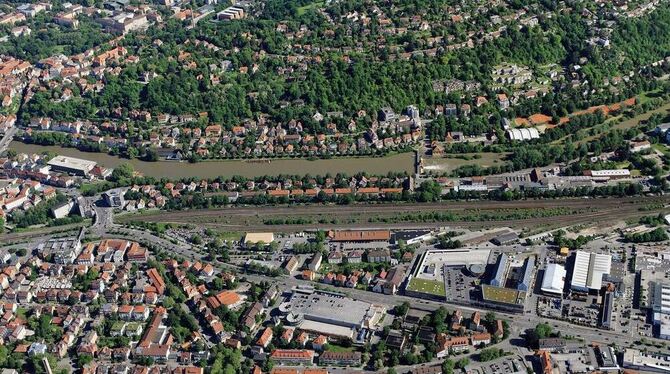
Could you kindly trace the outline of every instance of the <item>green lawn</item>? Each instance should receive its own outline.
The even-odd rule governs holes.
[[[446,292],[444,282],[440,281],[429,280],[425,279],[414,278],[408,283],[407,290],[411,291],[440,296],[446,296]]]
[[[662,95],[662,91],[660,89],[652,91],[646,92],[641,93],[638,97],[640,104],[644,104],[652,99],[660,97]]]
[[[299,16],[304,14],[308,11],[312,9],[317,9],[323,6],[325,2],[314,2],[314,3],[297,8],[297,15]]]
[[[240,232],[220,231],[216,231],[216,236],[225,241],[236,241],[240,240],[243,236],[244,235]]]
[[[657,144],[653,144],[652,147],[653,149],[662,152],[664,155],[669,156],[670,154],[670,150],[667,145],[660,143],[655,143]]]
[[[354,351],[354,347],[345,347],[329,343],[327,349],[329,351],[341,353],[342,352],[352,352]]]

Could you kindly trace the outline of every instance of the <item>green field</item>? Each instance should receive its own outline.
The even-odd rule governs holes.
[[[352,352],[356,349],[353,347],[345,347],[338,345],[329,343],[328,346],[327,350],[330,351],[341,353],[344,352]]]
[[[320,1],[310,4],[297,8],[297,14],[298,16],[303,15],[310,10],[315,9],[317,9],[323,7],[325,3]]]
[[[505,159],[512,153],[503,152],[499,153],[485,152],[474,154],[476,153],[455,154],[448,154],[443,157],[427,157],[423,159],[425,172],[446,173],[450,173],[460,167],[470,165],[476,165],[484,168],[494,166],[500,163],[504,163]]]
[[[445,297],[446,297],[446,292],[444,282],[424,279],[413,278],[409,283],[406,290],[417,292]]]

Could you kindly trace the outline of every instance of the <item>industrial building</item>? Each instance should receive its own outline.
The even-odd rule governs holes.
[[[47,164],[50,166],[52,171],[61,172],[74,175],[87,177],[96,165],[97,163],[93,161],[81,159],[65,156],[56,156],[50,160]]]
[[[490,281],[490,285],[497,287],[504,287],[505,285],[507,271],[509,267],[509,257],[505,254],[501,254],[498,259],[498,261],[496,265],[495,272],[493,277]]]
[[[659,353],[643,352],[637,349],[627,348],[624,351],[622,364],[624,368],[638,370],[650,373],[670,373],[670,356],[664,355]]]
[[[385,307],[349,298],[342,294],[316,290],[312,287],[306,286],[294,288],[289,300],[279,305],[279,310],[284,316],[286,325],[294,326],[304,331],[309,331],[326,335],[337,338],[353,338],[358,331],[365,329],[374,329],[383,317],[386,311]]]
[[[499,234],[491,240],[492,243],[497,245],[500,246],[507,245],[511,245],[518,242],[519,238],[518,234],[512,231],[506,231]]]
[[[386,243],[390,241],[391,237],[391,232],[388,230],[346,230],[342,231],[330,231],[328,235],[332,242],[384,242]]]
[[[79,238],[58,238],[56,239],[51,239],[38,245],[36,249],[38,254],[44,259],[51,258],[54,263],[61,264],[72,264],[76,258],[81,253],[82,247],[81,242]]]
[[[603,275],[611,273],[611,256],[606,254],[599,254],[580,251],[576,251],[571,283],[571,288],[576,291],[588,292],[590,290],[597,290],[601,289]]]
[[[527,257],[521,266],[517,263],[513,264],[511,259],[507,254],[501,253],[496,263],[494,274],[490,280],[488,285],[482,285],[482,300],[480,304],[487,307],[502,309],[512,312],[519,312],[523,311],[527,295],[531,287],[535,265],[535,261],[534,257]],[[513,284],[508,287],[508,282]]]
[[[534,257],[529,257],[526,261],[523,271],[522,276],[516,288],[521,291],[529,291],[530,289],[533,277],[533,273],[535,268],[535,261]]]
[[[434,239],[436,235],[430,230],[404,230],[402,231],[396,231],[392,233],[392,243],[397,244],[402,241],[409,245],[415,244]]]
[[[588,175],[595,179],[607,179],[605,180],[613,179],[617,179],[630,178],[631,176],[629,169],[610,169],[608,170],[591,170],[584,173]]]
[[[603,328],[609,329],[613,327],[613,321],[614,299],[614,292],[606,292],[604,296],[601,317],[601,321],[600,323]]]
[[[544,273],[543,280],[541,286],[541,291],[551,294],[562,294],[563,290],[565,286],[565,280],[567,272],[563,266],[559,264],[552,264],[554,263],[548,265]]]
[[[652,296],[652,318],[657,336],[662,339],[670,340],[670,283],[664,283],[650,282],[650,293]]]

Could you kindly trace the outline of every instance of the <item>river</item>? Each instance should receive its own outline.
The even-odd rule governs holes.
[[[66,148],[58,146],[43,146],[13,141],[8,147],[20,153],[34,154],[49,151],[62,155],[96,161],[100,165],[112,168],[126,162],[131,163],[135,169],[145,175],[159,178],[164,177],[175,179],[187,177],[209,178],[238,175],[250,178],[266,175],[277,175],[281,174],[298,175],[310,174],[314,175],[335,174],[341,172],[351,175],[361,172],[377,175],[384,175],[391,171],[413,173],[414,167],[414,154],[409,152],[382,157],[357,157],[309,160],[305,159],[279,159],[268,162],[252,162],[241,160],[219,160],[194,163],[168,161],[148,162],[136,159],[129,160],[109,155],[105,153],[95,153],[83,152],[73,148]]]

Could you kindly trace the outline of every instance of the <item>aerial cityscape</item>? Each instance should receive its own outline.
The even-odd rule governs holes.
[[[670,373],[670,37],[670,0],[524,0],[0,0],[0,374],[36,373],[43,374],[481,374]]]

